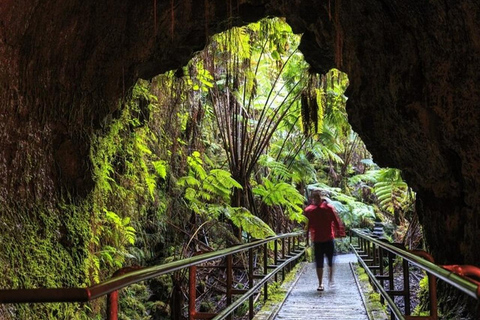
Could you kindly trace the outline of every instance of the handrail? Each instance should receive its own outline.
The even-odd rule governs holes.
[[[364,269],[367,274],[375,287],[381,294],[387,302],[392,312],[396,317],[397,320],[404,320],[403,314],[401,312],[392,299],[387,293],[383,287],[375,277],[375,276],[370,270],[366,264],[363,260],[359,259],[359,261],[361,265]],[[356,248],[353,248],[356,254],[358,255],[355,249]]]
[[[436,265],[433,258],[429,253],[419,250],[407,250],[398,244],[392,244],[385,241],[370,233],[360,229],[353,229],[351,234],[356,235],[358,239],[358,246],[351,245],[352,248],[362,266],[365,270],[374,286],[388,305],[392,314],[392,319],[402,320],[407,319],[422,319],[435,320],[438,318],[437,307],[437,299],[436,278],[440,279],[451,285],[457,289],[478,300],[480,297],[480,282],[468,277],[472,276],[480,278],[480,268],[473,266],[460,266],[456,265],[448,266]],[[409,263],[427,272],[428,277],[429,293],[430,316],[410,316],[409,268]],[[401,257],[403,266],[403,290],[395,290],[393,283],[394,278],[393,271],[393,256]],[[405,304],[405,313],[403,314],[392,299],[393,296],[403,296]],[[388,275],[384,274],[383,257],[384,250],[388,252]],[[389,282],[389,288],[385,289],[382,282],[388,280]],[[372,272],[372,270],[379,271],[379,273]]]
[[[405,259],[414,265],[432,274],[458,289],[461,291],[478,300],[480,297],[479,293],[480,291],[480,285],[466,279],[453,272],[456,269],[449,270],[414,254],[400,249],[392,245],[371,237],[365,232],[359,229],[354,229],[353,232],[363,237],[369,241]]]
[[[255,248],[266,244],[270,242],[286,238],[305,236],[305,231],[277,235],[228,248],[195,256],[161,265],[142,268],[138,267],[128,267],[127,270],[121,269],[119,273],[108,280],[86,288],[44,288],[22,289],[0,289],[0,304],[7,303],[35,303],[58,302],[87,302],[115,292],[132,284],[147,280],[182,269],[195,266],[199,264]],[[256,291],[269,279],[280,270],[280,266],[284,267],[301,256],[305,252],[303,250],[284,261],[273,271],[267,275],[266,269],[264,278],[252,288],[247,293]],[[231,306],[227,306],[232,313],[238,305],[233,305],[238,301],[235,301]],[[214,319],[223,319],[222,314],[226,314],[225,310]]]
[[[297,259],[304,253],[302,251],[296,255],[288,259],[279,265],[277,269],[266,276],[257,283],[244,294],[229,306],[215,316],[212,320],[219,320],[223,319],[232,312],[239,307],[242,303],[246,301],[246,299],[252,295],[257,291],[269,280],[275,275],[278,271]]]

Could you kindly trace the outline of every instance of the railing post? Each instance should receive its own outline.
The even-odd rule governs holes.
[[[282,259],[285,259],[285,238],[282,238]],[[285,279],[285,268],[282,268],[282,281],[286,280]]]
[[[196,309],[196,272],[197,268],[196,265],[189,267],[189,320],[193,320],[195,319]]]
[[[407,260],[402,258],[403,278],[403,283],[404,299],[405,311],[405,315],[411,315],[410,297],[409,268],[409,264]]]
[[[227,308],[232,302],[232,296],[233,272],[233,258],[231,254],[230,254],[228,255],[227,256],[227,268],[226,273],[227,271],[226,278],[226,291],[227,293],[226,302]],[[232,320],[232,317],[230,313],[227,317],[228,320]]]
[[[290,256],[291,254],[291,237],[287,237],[287,245],[288,243],[287,251],[287,255]],[[290,262],[287,266],[287,271],[290,272],[291,270],[291,264]]]
[[[278,240],[274,240],[274,263],[277,267],[278,263]],[[278,280],[277,271],[274,276],[274,279],[276,283]]]
[[[267,276],[268,272],[268,256],[267,247],[267,243],[265,243],[264,246],[264,267],[263,265],[264,272],[264,276]],[[264,285],[264,301],[268,300],[268,284],[267,281]]]
[[[393,260],[394,254],[390,252],[389,253],[388,257],[389,271],[388,277],[389,285],[389,291],[393,291],[394,289],[394,270]],[[391,314],[391,319],[394,320],[395,320],[395,316],[392,311]],[[392,297],[393,299],[393,296]]]
[[[249,271],[248,269],[249,277],[249,288],[250,290],[253,286],[254,269],[253,260],[253,250],[251,247],[248,252],[249,254]],[[249,299],[249,319],[253,319],[254,313],[254,301],[253,296],[250,296]]]
[[[384,269],[383,263],[384,257],[383,252],[384,254],[384,249],[381,247],[379,247],[379,273],[381,277],[379,281],[383,289],[384,287],[384,278],[383,278],[385,270]],[[383,296],[381,296],[380,299],[381,304],[385,304],[385,300]]]
[[[436,276],[427,271],[429,291],[429,296],[430,318],[434,320],[438,319],[438,310],[437,291],[437,287]],[[423,258],[430,262],[435,263],[434,259],[432,255],[422,250],[412,250],[410,252]]]
[[[117,320],[118,318],[118,289],[107,294],[107,320]],[[136,266],[133,266],[129,267],[125,267],[118,270],[111,276],[113,277],[118,276],[136,270],[140,269],[142,267]]]
[[[107,295],[107,319],[110,320],[117,320],[118,318],[118,291],[113,291]]]

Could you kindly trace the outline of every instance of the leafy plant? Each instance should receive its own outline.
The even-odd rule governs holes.
[[[255,186],[252,190],[253,193],[261,197],[262,201],[267,205],[271,206],[278,205],[286,208],[288,216],[293,221],[301,222],[304,221],[303,214],[303,208],[304,198],[295,187],[290,184],[283,182],[273,182],[266,178],[263,179],[263,184]]]
[[[317,183],[309,186],[309,190],[321,190],[330,196],[328,202],[333,205],[338,213],[340,218],[347,228],[363,227],[369,224],[368,221],[373,221],[375,218],[375,213],[372,206],[358,200],[354,197],[344,194],[340,188],[334,188],[322,183]]]
[[[227,203],[233,188],[241,188],[241,185],[232,178],[229,172],[221,169],[213,169],[208,172],[203,168],[203,162],[199,153],[195,151],[188,157],[189,171],[189,175],[179,178],[176,185],[185,188],[185,198],[188,202],[188,206],[196,213],[201,215],[209,219],[219,219],[221,215],[231,220],[235,225],[254,237],[261,238],[275,234],[262,220],[252,214],[246,208],[232,207]]]

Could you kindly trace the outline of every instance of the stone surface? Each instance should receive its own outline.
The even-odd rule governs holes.
[[[315,267],[315,263],[308,263],[300,275],[297,281],[277,315],[273,319],[279,320],[288,319],[294,319],[298,320],[305,319],[339,319],[368,320],[367,312],[363,304],[359,289],[356,284],[353,273],[350,267],[350,262],[356,262],[356,256],[352,254],[335,256],[334,266],[335,274],[335,285],[333,288],[328,286],[328,281],[324,281],[325,290],[321,292],[316,291],[318,284]],[[323,277],[326,278],[326,272]]]

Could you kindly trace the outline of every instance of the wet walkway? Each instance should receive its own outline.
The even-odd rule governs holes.
[[[369,319],[358,287],[349,262],[356,262],[356,256],[353,254],[335,256],[335,269],[334,278],[335,286],[329,289],[328,282],[324,280],[325,291],[321,292],[316,291],[318,285],[314,263],[307,263],[300,272],[297,279],[277,313],[275,310],[266,319],[288,320],[299,320],[303,319],[314,320],[340,319],[345,320],[367,320]],[[324,273],[328,273],[328,268],[326,268]]]

